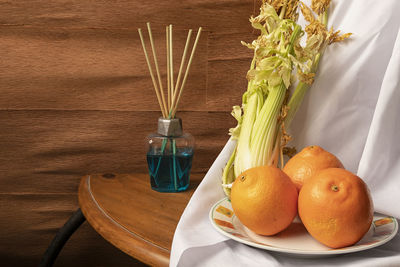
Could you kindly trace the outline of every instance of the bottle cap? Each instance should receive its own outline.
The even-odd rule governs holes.
[[[182,134],[182,121],[180,118],[176,118],[170,119],[160,117],[158,120],[158,128],[157,133],[164,136],[181,136]]]

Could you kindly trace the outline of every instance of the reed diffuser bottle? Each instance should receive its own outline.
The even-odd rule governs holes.
[[[148,148],[147,159],[150,177],[151,189],[161,192],[178,192],[186,190],[189,186],[190,174],[194,149],[194,138],[188,133],[183,133],[182,128],[182,122],[180,118],[169,119],[159,118],[158,123],[158,128],[157,133],[150,134],[147,138]]]
[[[151,134],[147,137],[148,150],[147,151],[147,159],[150,177],[151,188],[160,192],[178,192],[186,190],[189,185],[189,179],[192,162],[194,147],[194,139],[190,134],[182,132],[182,120],[175,116],[184,88],[202,28],[199,27],[186,68],[184,76],[182,72],[184,67],[191,36],[192,28],[188,32],[186,42],[182,57],[178,75],[175,84],[173,65],[173,38],[172,25],[166,26],[167,91],[166,98],[164,92],[151,30],[150,23],[147,23],[149,37],[157,78],[156,80],[148,54],[141,29],[138,30],[139,35],[148,67],[162,115],[158,122],[158,128],[157,133]]]

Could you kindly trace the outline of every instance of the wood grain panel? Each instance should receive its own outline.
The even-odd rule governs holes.
[[[243,59],[249,60],[248,68],[249,68],[253,55],[253,51],[242,45],[241,42],[242,41],[250,43],[257,38],[257,35],[251,32],[252,30],[249,22],[247,22],[248,26],[246,31],[242,32],[235,33],[215,32],[209,34],[208,47],[208,60],[211,61],[228,61],[232,60]],[[242,76],[246,76],[245,72]]]
[[[0,48],[5,52],[0,65],[0,85],[2,92],[0,99],[0,109],[39,109],[88,110],[117,110],[136,111],[155,110],[159,109],[136,30],[106,30],[98,29],[76,30],[9,27],[0,29],[3,37],[0,41]],[[179,109],[189,111],[213,110],[218,111],[230,111],[232,104],[238,104],[247,82],[245,77],[251,61],[252,52],[240,44],[241,40],[250,41],[256,36],[248,33],[214,33],[208,36],[208,32],[203,32],[188,79]],[[163,27],[154,28],[154,37],[163,81],[165,81],[165,58],[160,57],[165,54]],[[175,77],[177,75],[187,31],[175,31]],[[147,41],[148,50],[151,47]]]
[[[0,158],[3,163],[0,167],[3,175],[0,181],[0,192],[76,192],[80,176],[90,173],[101,173],[117,171],[125,173],[147,171],[145,140],[146,135],[156,130],[156,125],[159,113],[155,112],[92,111],[0,111],[0,118],[2,129],[0,136]],[[193,165],[193,172],[206,172],[229,137],[227,133],[229,128],[235,125],[228,112],[181,112],[179,115],[183,121],[185,131],[189,132],[195,137],[196,147]]]
[[[200,24],[211,31],[219,31],[230,32],[241,31],[246,24],[249,14],[252,14],[254,8],[253,0],[221,0],[217,1],[209,0],[199,0],[177,1],[164,0],[158,1],[130,1],[126,0],[116,1],[112,1],[100,0],[96,1],[84,0],[70,0],[45,1],[35,0],[31,1],[25,0],[21,1],[5,0],[0,2],[0,24],[7,25],[30,25],[48,27],[72,27],[79,28],[83,27],[92,28],[134,28],[141,27],[145,22],[150,21],[156,25],[167,25],[171,23],[179,27],[185,28],[190,27],[197,28]]]
[[[2,92],[0,96],[0,109],[44,109],[83,110],[121,110],[138,111],[159,110],[155,94],[136,29],[127,30],[43,28],[33,27],[0,27],[0,50],[3,51],[0,66],[0,87]],[[199,42],[179,109],[184,110],[206,110],[206,102],[207,32],[203,32]],[[161,70],[165,88],[166,84],[165,76],[166,70],[165,63],[166,59],[161,57],[165,55],[165,28],[154,27],[153,32]],[[175,78],[178,72],[181,58],[186,39],[187,31],[174,31]],[[147,49],[151,49],[146,32],[145,32]]]
[[[227,110],[231,111],[233,105],[241,105],[242,101],[242,96],[247,88],[247,84],[246,75],[250,65],[251,59],[236,59],[228,61],[220,60],[216,60],[209,63],[208,85],[207,98],[207,105],[215,110],[222,111]]]
[[[208,53],[207,96],[207,110],[224,111],[230,112],[233,105],[241,105],[242,95],[245,91],[247,87],[247,81],[246,77],[252,58],[252,51],[241,44],[241,41],[250,42],[257,37],[249,31],[248,33],[237,33],[233,34],[219,33],[210,34],[209,39]]]

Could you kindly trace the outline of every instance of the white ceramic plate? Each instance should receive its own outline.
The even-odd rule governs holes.
[[[230,201],[226,197],[216,203],[210,211],[209,217],[213,226],[217,231],[230,238],[242,243],[255,247],[267,250],[293,254],[297,256],[310,257],[317,257],[340,254],[350,253],[370,249],[384,244],[393,238],[396,234],[398,230],[398,224],[395,218],[385,215],[375,214],[371,228],[359,242],[352,246],[338,249],[332,249],[320,243],[313,238],[308,233],[298,218],[284,231],[273,236],[262,236],[254,233],[243,225],[234,214]]]

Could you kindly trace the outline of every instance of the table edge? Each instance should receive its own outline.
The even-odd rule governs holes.
[[[125,230],[118,226],[101,211],[89,191],[88,182],[90,175],[86,175],[82,177],[79,187],[78,193],[79,205],[88,223],[106,240],[127,254],[147,264],[154,266],[168,266],[169,264],[170,250],[162,248],[148,240],[143,239],[143,238]],[[131,247],[136,249],[129,249],[126,244],[130,244]]]

